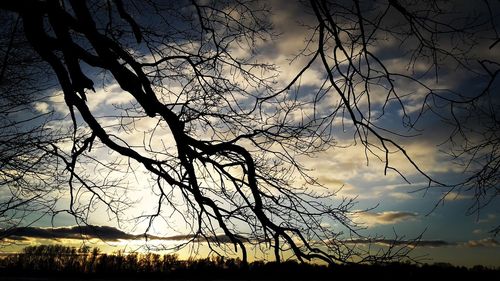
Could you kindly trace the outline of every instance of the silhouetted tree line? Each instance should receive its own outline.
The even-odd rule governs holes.
[[[125,254],[122,250],[111,254],[103,253],[98,249],[85,246],[79,248],[57,245],[26,246],[21,253],[8,255],[0,258],[0,279],[5,280],[25,277],[34,278],[72,278],[77,277],[85,279],[97,278],[124,279],[162,279],[169,280],[190,279],[271,280],[330,280],[342,278],[373,277],[388,279],[417,279],[427,276],[448,278],[453,277],[484,277],[499,281],[500,273],[500,268],[488,268],[480,265],[470,268],[458,267],[445,263],[437,263],[432,265],[408,263],[392,263],[365,265],[360,264],[324,265],[302,263],[292,260],[279,263],[273,262],[255,261],[248,264],[236,259],[217,256],[201,259],[191,258],[187,260],[180,260],[176,254],[133,253]]]

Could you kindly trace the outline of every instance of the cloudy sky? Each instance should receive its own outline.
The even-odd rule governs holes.
[[[405,178],[393,171],[384,172],[384,163],[374,155],[367,154],[364,146],[354,144],[351,128],[347,124],[344,130],[335,131],[335,146],[316,154],[296,157],[322,185],[337,191],[338,198],[356,198],[355,210],[370,210],[353,215],[354,221],[364,226],[361,234],[378,238],[371,241],[381,245],[387,244],[388,239],[396,238],[410,240],[422,236],[414,254],[431,262],[449,262],[462,265],[482,264],[500,267],[500,242],[490,231],[500,224],[500,206],[497,199],[477,212],[467,215],[474,202],[473,191],[452,191],[442,188],[426,188],[428,182],[401,153],[391,154],[391,164],[397,168]],[[31,218],[35,222],[28,227],[9,230],[9,242],[16,242],[14,246],[3,247],[0,251],[15,251],[22,245],[37,243],[60,242],[77,245],[85,238],[95,245],[111,250],[128,245],[131,250],[146,244],[155,245],[163,243],[170,245],[193,238],[182,228],[183,224],[175,214],[169,217],[170,221],[158,221],[150,231],[149,242],[145,242],[141,235],[147,226],[147,221],[140,218],[140,214],[147,214],[155,211],[157,190],[150,187],[155,185],[138,163],[132,163],[128,171],[113,171],[106,175],[91,174],[93,166],[82,163],[80,168],[94,178],[105,177],[110,180],[119,178],[126,183],[127,192],[123,203],[131,204],[120,213],[125,220],[117,221],[115,215],[98,204],[90,206],[88,221],[91,226],[77,227],[73,218],[63,212],[53,217],[35,213]],[[315,19],[309,6],[289,1],[270,1],[270,20],[274,28],[275,37],[257,41],[253,50],[233,46],[231,50],[235,57],[248,57],[276,65],[277,75],[275,88],[285,87],[308,62],[310,56],[296,56],[302,51],[314,48],[306,44],[311,37]],[[449,89],[466,94],[483,88],[486,80],[459,67],[447,58],[442,59],[437,80],[430,60],[422,59],[409,64],[411,57],[407,52],[413,42],[401,42],[389,37],[381,37],[371,47],[390,71],[416,77],[430,87],[437,89]],[[412,131],[405,132],[413,137],[395,137],[422,171],[443,182],[458,182],[465,177],[462,166],[452,163],[443,145],[453,128],[445,123],[429,109]],[[149,143],[151,148],[173,149],[167,145],[171,136],[167,130],[151,131],[159,121],[151,117],[135,121],[132,129],[119,127],[121,121],[115,118],[119,111],[131,105],[132,97],[124,94],[116,83],[96,72],[96,92],[88,96],[88,105],[103,124],[132,147],[143,145],[145,140],[154,136],[155,141]],[[53,89],[48,98],[34,103],[34,108],[41,113],[53,111],[59,116],[68,116],[64,119],[48,123],[52,128],[70,128],[72,124],[61,90]],[[307,97],[316,94],[326,77],[320,61],[315,61],[291,90],[295,95]],[[394,82],[402,95],[409,118],[416,118],[428,91],[416,84],[403,79]],[[407,129],[400,124],[405,121],[400,107],[391,105],[376,124],[399,133]],[[478,40],[468,53],[475,58],[480,55],[488,59],[498,59],[500,45],[490,51],[491,37],[486,31],[485,39]],[[471,1],[455,1],[457,11],[469,11],[480,15],[486,11],[485,7]],[[374,116],[380,111],[387,95],[381,89],[375,89],[372,98]],[[93,152],[104,162],[113,162],[114,155],[98,145]],[[318,106],[318,112],[329,109],[337,100],[334,95],[327,97]],[[367,14],[383,11],[384,4],[366,4]],[[66,209],[70,195],[62,194],[56,208]],[[387,27],[398,23],[398,19],[394,11],[389,11]],[[89,194],[82,194],[79,202],[84,209]],[[300,113],[307,118],[311,112],[304,108]],[[492,87],[497,93],[500,85],[497,80]],[[68,144],[61,149],[70,150],[72,145]],[[500,28],[498,21],[490,24]],[[442,4],[445,9],[451,9],[449,5]],[[472,63],[470,68],[480,68]],[[225,241],[221,235],[218,240]]]

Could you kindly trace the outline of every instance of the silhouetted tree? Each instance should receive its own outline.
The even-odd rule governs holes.
[[[0,228],[5,229],[15,227],[27,217],[34,219],[42,213],[52,210],[57,198],[56,191],[61,189],[60,184],[67,180],[57,171],[61,171],[59,162],[56,158],[45,152],[48,147],[64,140],[67,135],[57,129],[51,130],[47,129],[47,122],[54,117],[50,109],[46,108],[40,108],[49,97],[45,90],[54,87],[57,83],[47,71],[48,65],[36,54],[22,35],[23,31],[21,18],[2,10],[0,18],[0,79],[0,169]]]
[[[147,235],[156,220],[168,221],[174,215],[182,218],[193,235],[189,242],[205,241],[214,253],[239,251],[246,263],[248,245],[263,245],[273,249],[278,262],[283,251],[291,252],[300,260],[319,259],[328,262],[366,262],[404,258],[410,248],[383,247],[373,255],[363,247],[349,242],[348,238],[357,237],[358,225],[352,221],[353,199],[333,200],[334,192],[319,193],[310,188],[321,186],[298,161],[298,156],[310,156],[334,146],[338,123],[353,130],[353,141],[364,145],[367,154],[373,154],[385,164],[385,169],[403,173],[391,164],[391,154],[400,153],[433,186],[450,187],[424,171],[405,150],[401,140],[405,136],[396,129],[378,124],[389,106],[400,106],[403,128],[413,130],[425,110],[433,110],[443,102],[450,106],[479,100],[489,95],[488,87],[475,96],[445,95],[427,85],[419,74],[392,72],[376,44],[385,36],[401,41],[401,53],[411,69],[422,60],[438,76],[440,63],[452,61],[465,70],[477,71],[467,63],[474,36],[468,28],[485,27],[464,16],[457,19],[439,7],[441,0],[422,3],[397,1],[310,1],[303,4],[314,20],[309,43],[300,55],[310,60],[284,90],[273,89],[277,73],[273,65],[254,60],[251,54],[235,55],[237,49],[252,50],[259,42],[273,38],[265,4],[251,1],[178,2],[144,1],[24,1],[0,1],[5,18],[16,18],[15,25],[20,25],[30,47],[56,74],[74,131],[64,137],[71,140],[70,149],[53,142],[35,144],[37,156],[58,159],[58,164],[46,171],[66,171],[70,199],[67,212],[73,215],[78,223],[85,223],[95,205],[104,206],[119,221],[123,211],[131,202],[123,196],[128,188],[126,180],[121,180],[123,173],[148,173],[155,196],[155,211],[136,218],[148,222]],[[311,67],[317,65],[321,67],[325,80],[315,93],[305,96],[289,91]],[[118,85],[127,101],[102,115],[92,101],[100,99],[101,91],[113,84]],[[426,90],[420,110],[409,112],[413,95],[401,91],[401,83],[409,81]],[[139,257],[130,255],[125,258],[129,266],[147,266]],[[38,191],[14,186],[12,193],[23,192],[35,197]],[[446,45],[442,41],[460,36],[458,45]],[[106,256],[97,259],[97,253],[90,264],[98,266]],[[493,84],[497,74],[486,68]],[[311,109],[313,113],[304,118],[296,117]],[[463,186],[481,177],[481,172],[466,182]],[[339,228],[325,226],[324,222],[339,224]],[[52,136],[53,130],[42,135]]]
[[[409,182],[401,168],[391,163],[394,157],[403,156],[428,182],[427,188],[442,188],[444,192],[441,202],[452,192],[473,194],[474,201],[469,210],[469,214],[476,213],[489,203],[497,199],[499,191],[499,125],[500,99],[496,96],[500,66],[498,59],[498,1],[485,1],[475,4],[455,1],[363,1],[357,0],[347,1],[311,0],[310,4],[318,23],[309,42],[313,46],[302,55],[311,58],[307,65],[294,80],[298,79],[315,63],[320,62],[328,78],[316,95],[311,95],[311,102],[319,106],[332,96],[336,101],[335,107],[325,111],[317,110],[317,121],[334,128],[335,120],[341,118],[353,134],[353,142],[364,145],[366,154],[379,158],[385,164],[385,173],[393,170]],[[442,150],[450,155],[455,163],[463,166],[464,178],[452,181],[440,179],[422,168],[405,149],[404,139],[420,135],[428,124],[421,120],[433,116],[442,123],[441,131],[450,133],[448,139],[442,138]],[[468,77],[469,86],[446,77],[450,73],[459,73],[458,77]],[[386,118],[400,118],[402,126],[380,122]],[[399,116],[387,115],[387,111],[400,112]],[[336,130],[330,129],[325,137]],[[380,42],[389,42],[386,47]]]

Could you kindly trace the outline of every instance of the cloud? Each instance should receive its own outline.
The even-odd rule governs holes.
[[[443,199],[446,201],[453,201],[464,200],[474,198],[470,195],[467,195],[455,192],[451,191],[453,192],[448,192],[444,197]]]
[[[179,241],[183,241],[192,240],[195,242],[199,242],[222,243],[232,243],[231,239],[229,236],[225,235],[205,236],[190,234],[186,235],[180,235],[163,237],[155,236],[149,236],[148,234],[148,239],[156,240]],[[241,236],[236,235],[236,237],[242,240],[243,241],[249,241],[249,239]]]
[[[493,213],[489,213],[491,214],[488,214],[486,218],[485,218],[480,219],[476,222],[480,224],[494,222],[496,220],[497,216],[497,215]]]
[[[99,239],[106,242],[114,242],[120,240],[144,240],[145,236],[143,234],[137,235],[127,233],[110,226],[98,226],[89,225],[85,226],[74,226],[49,228],[39,227],[23,227],[8,229],[0,229],[0,240],[15,241],[22,241],[34,239],[58,240],[63,239],[77,240],[90,239]],[[500,247],[500,242],[492,238],[488,238],[477,240],[470,240],[466,242],[450,242],[442,240],[401,240],[381,239],[353,239],[341,241],[347,244],[376,244],[382,246],[394,246],[425,247],[434,248],[438,247],[455,246],[471,248],[478,248],[483,247],[487,248]],[[200,243],[206,242],[223,244],[228,243],[232,243],[231,239],[226,235],[206,236],[187,234],[162,237],[161,236],[147,235],[148,240],[175,241],[186,241],[190,240]],[[384,221],[395,221],[390,217],[406,217],[404,216],[385,215]],[[238,236],[243,241],[248,243],[249,238]]]
[[[486,239],[474,240],[470,240],[462,244],[465,246],[470,248],[487,247],[487,248],[500,247],[500,243],[498,240],[491,238],[484,238]]]
[[[372,227],[378,225],[395,224],[406,220],[410,220],[415,219],[419,214],[411,212],[393,211],[385,211],[383,212],[363,212],[357,213],[354,217],[354,221],[358,223],[368,227]]]
[[[387,197],[388,196],[394,199],[402,201],[403,200],[407,200],[414,199],[414,198],[411,194],[402,192],[394,192],[390,193],[387,193]]]
[[[122,240],[141,240],[146,238],[149,240],[182,241],[192,240],[196,242],[227,243],[232,243],[231,239],[226,235],[207,236],[193,235],[194,234],[169,236],[163,237],[159,236],[139,234],[140,235],[130,234],[110,226],[98,226],[88,225],[86,226],[79,226],[57,227],[50,228],[40,227],[23,227],[8,229],[0,229],[0,239],[19,241],[31,239],[51,239],[55,240],[64,239],[73,239],[77,240],[90,239],[99,239],[107,242]],[[238,238],[244,241],[248,241],[248,239],[244,237],[238,236]]]
[[[483,239],[475,240],[470,240],[466,242],[452,242],[441,240],[402,240],[380,239],[354,239],[342,241],[345,243],[350,244],[377,244],[383,246],[399,246],[422,247],[427,247],[431,248],[442,247],[446,247],[450,246],[457,247],[478,248],[483,247],[487,248],[500,247],[500,243],[498,240],[491,238],[487,238]]]
[[[49,111],[49,104],[45,102],[35,102],[34,105],[35,110],[36,110],[41,113],[48,113]]]
[[[88,225],[86,226],[80,226],[58,227],[51,228],[37,227],[21,227],[4,230],[0,230],[0,237],[7,238],[11,240],[15,240],[40,239],[52,239],[56,240],[61,239],[88,239],[97,238],[106,241],[128,240],[137,238],[137,235],[128,234],[111,226],[96,226]]]
[[[447,246],[453,246],[457,245],[456,243],[444,241],[445,240],[402,240],[380,239],[354,239],[350,240],[343,241],[346,243],[351,244],[377,244],[385,246],[399,246],[422,247],[431,247],[431,248]]]

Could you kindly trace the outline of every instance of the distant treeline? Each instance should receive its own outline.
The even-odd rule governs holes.
[[[111,254],[101,253],[99,249],[86,247],[78,248],[56,245],[27,246],[21,253],[8,255],[0,258],[0,280],[18,280],[23,277],[30,278],[71,278],[90,279],[95,278],[118,279],[131,279],[180,280],[184,279],[249,280],[335,280],[347,278],[364,278],[397,280],[404,279],[416,280],[426,277],[450,278],[479,277],[491,280],[500,280],[500,268],[495,269],[478,266],[472,268],[456,267],[449,264],[427,264],[393,263],[366,265],[332,265],[328,266],[290,261],[280,263],[257,261],[245,265],[238,259],[218,257],[199,259],[180,260],[176,254],[161,255],[152,253],[141,254],[137,253],[126,254],[119,252]]]

